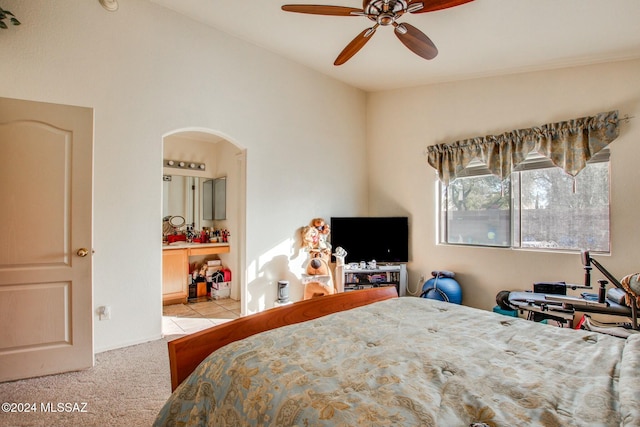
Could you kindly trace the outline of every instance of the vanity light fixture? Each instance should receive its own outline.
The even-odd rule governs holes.
[[[206,168],[205,163],[201,163],[189,161],[177,160],[168,159],[164,159],[164,167],[168,167],[182,169],[187,169],[194,170],[205,171]]]

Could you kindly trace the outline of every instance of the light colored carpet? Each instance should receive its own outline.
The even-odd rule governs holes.
[[[0,402],[8,402],[36,404],[36,413],[8,413],[3,410],[0,414],[0,426],[143,426],[150,426],[171,392],[167,342],[177,336],[171,336],[159,340],[97,354],[95,366],[88,370],[4,383],[0,383]],[[86,412],[42,412],[42,405],[57,408],[59,403],[70,403],[69,408],[74,409],[74,403],[79,410],[86,402]]]

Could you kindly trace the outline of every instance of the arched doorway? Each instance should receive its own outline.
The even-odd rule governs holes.
[[[213,131],[198,129],[183,129],[166,134],[163,138],[163,203],[160,219],[179,215],[185,218],[184,232],[189,225],[196,234],[204,228],[208,230],[228,231],[228,251],[212,255],[211,244],[175,242],[169,245],[163,244],[163,334],[190,333],[231,319],[246,313],[245,247],[246,197],[246,151],[228,138]],[[188,273],[213,259],[220,260],[223,266],[232,272],[230,288],[213,293],[212,299],[202,295],[189,299],[188,290],[182,287],[183,297],[187,297],[187,303],[166,298],[167,293],[172,294],[180,284],[166,286],[165,274],[173,274],[182,285],[187,285],[187,274],[183,266],[188,265]],[[216,207],[216,213],[207,214],[204,206],[220,205],[220,188],[216,193],[217,204],[209,195],[212,187],[222,181],[225,194],[222,213]],[[169,192],[169,188],[185,188],[185,193],[174,197]]]

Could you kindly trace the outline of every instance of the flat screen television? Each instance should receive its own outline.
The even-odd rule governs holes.
[[[347,250],[346,263],[375,260],[379,263],[403,263],[408,262],[408,217],[332,217],[330,221],[330,240],[333,252],[338,246]]]

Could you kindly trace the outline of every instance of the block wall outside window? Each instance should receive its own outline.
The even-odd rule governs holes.
[[[494,175],[479,173],[457,179],[446,188],[441,185],[440,199],[440,243],[451,244],[553,250],[575,250],[588,249],[592,251],[606,253],[610,252],[609,197],[609,164],[608,160],[589,164],[574,179],[556,167],[533,168],[515,172],[504,182]]]

